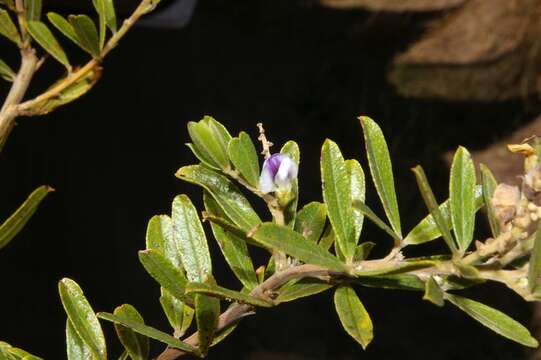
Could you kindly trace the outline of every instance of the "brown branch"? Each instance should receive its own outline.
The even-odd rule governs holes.
[[[305,264],[299,266],[288,268],[282,272],[276,273],[251,291],[250,295],[257,298],[268,299],[271,293],[290,280],[300,278],[315,278],[327,280],[333,277],[347,275],[344,273],[338,272],[314,265]],[[236,303],[220,315],[216,332],[219,332],[254,311],[254,307],[252,305]],[[167,347],[155,360],[174,360],[187,354],[181,350]],[[197,331],[183,341],[197,348],[199,341]]]

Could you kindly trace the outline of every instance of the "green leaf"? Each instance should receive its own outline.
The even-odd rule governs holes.
[[[294,229],[297,232],[301,234],[308,240],[317,243],[324,229],[326,218],[326,205],[319,202],[311,202],[303,207],[297,214]]]
[[[429,214],[410,231],[404,240],[404,245],[415,245],[431,241],[440,237],[441,233],[431,214]],[[449,206],[449,200],[447,200],[439,205],[440,212],[448,228],[452,227],[452,223]],[[481,186],[476,186],[475,191],[475,207],[477,212],[482,207],[483,203],[483,191]]]
[[[78,43],[80,43],[82,48],[95,58],[98,58],[100,55],[100,45],[98,37],[98,32],[94,23],[88,16],[84,15],[70,15],[68,18],[69,22],[72,26],[76,34],[78,39]]]
[[[245,239],[211,221],[212,231],[228,264],[236,276],[243,285],[250,290],[256,287],[258,283],[254,268],[247,246]],[[207,212],[215,216],[226,217],[225,213],[221,209],[213,198],[206,192],[204,194],[204,203]]]
[[[354,203],[356,201],[365,202],[365,177],[364,172],[361,166],[358,161],[354,160],[346,160],[345,163],[350,185],[351,199]],[[364,220],[363,212],[358,209],[353,208],[353,218],[354,228],[355,236],[354,234],[355,243],[357,244],[359,240]]]
[[[394,183],[394,179],[388,147],[380,127],[370,117],[361,116],[359,119],[363,128],[366,149],[370,170],[377,191],[388,219],[395,233],[401,238],[402,236],[398,206]]]
[[[203,355],[206,355],[208,349],[212,343],[218,323],[218,318],[220,314],[220,299],[200,294],[195,294],[195,315],[197,326],[199,343],[198,348]]]
[[[206,237],[196,210],[189,198],[185,195],[180,195],[175,197],[172,207],[173,235],[180,249],[180,253],[183,264],[187,272],[188,279],[192,282],[203,282],[212,272],[212,265]]]
[[[183,272],[182,272],[172,265],[159,251],[150,249],[149,250],[139,251],[138,253],[140,261],[147,272],[164,288],[169,291],[172,295],[181,300],[190,304],[194,302],[184,294],[185,290],[185,286],[187,281]]]
[[[196,157],[203,164],[207,167],[211,169],[221,171],[222,169],[217,165],[215,163],[207,154],[200,151],[198,147],[194,146],[196,145],[192,143],[186,143],[185,145],[189,148]]]
[[[348,267],[335,257],[326,251],[321,247],[312,242],[307,240],[301,235],[287,227],[278,225],[273,223],[263,223],[255,232],[252,237],[257,242],[271,249],[276,249],[283,252],[308,264],[318,265],[339,271],[347,271]]]
[[[0,227],[0,249],[6,246],[24,227],[33,215],[42,201],[49,192],[54,190],[50,187],[43,185],[33,191],[25,201]]]
[[[229,158],[235,167],[243,177],[252,187],[257,188],[258,186],[260,172],[258,155],[255,147],[247,132],[241,132],[238,137],[231,139],[228,146],[228,152]]]
[[[366,259],[369,255],[375,244],[374,242],[364,242],[356,247],[354,258],[354,261],[361,261]]]
[[[66,322],[66,336],[67,358],[69,360],[80,360],[95,359],[94,355],[93,355],[91,350],[85,342],[84,343],[75,330],[69,318]]]
[[[473,238],[473,234],[475,219],[475,198],[474,200],[476,182],[475,171],[473,161],[468,151],[464,147],[459,147],[455,154],[451,168],[449,188],[451,216],[455,238],[461,251],[464,252],[469,246]]]
[[[16,74],[1,58],[0,61],[0,77],[7,81],[12,82],[15,80]]]
[[[68,59],[64,51],[56,39],[47,26],[47,25],[42,22],[38,21],[28,21],[27,26],[28,30],[33,39],[47,52],[54,58],[63,65],[69,70],[71,69]]]
[[[116,33],[117,29],[117,22],[116,17],[113,0],[93,0],[94,6],[99,15],[100,19],[100,35],[101,31],[102,21],[112,31],[110,32]],[[105,29],[103,29],[103,34],[105,34]],[[100,46],[103,48],[103,45]]]
[[[201,186],[213,197],[224,212],[234,223],[242,229],[247,232],[251,230],[261,222],[258,215],[253,209],[248,201],[242,194],[234,184],[229,181],[226,177],[212,170],[199,165],[181,167],[176,174],[177,177],[188,182]]]
[[[482,324],[500,335],[523,345],[534,348],[538,347],[538,343],[536,339],[533,338],[527,328],[505,314],[497,310],[476,301],[455,295],[450,294],[446,294],[446,299],[448,300],[467,314]]]
[[[298,179],[293,179],[290,194],[290,198],[286,205],[284,211],[283,209],[284,214],[285,222],[290,228],[294,227],[296,220],[298,201]],[[280,153],[287,155],[295,162],[298,167],[300,163],[300,152],[299,147],[297,143],[293,141],[288,141],[281,147]]]
[[[193,309],[172,295],[169,291],[164,288],[161,288],[160,304],[171,326],[174,330],[174,336],[178,338],[184,335],[186,331],[191,325],[194,313]]]
[[[92,49],[85,46],[80,40],[74,28],[70,22],[60,15],[52,12],[47,13],[47,17],[53,26],[69,39],[80,47],[87,52],[91,53]]]
[[[47,114],[54,110],[58,107],[71,102],[77,99],[88,92],[95,84],[101,75],[101,68],[96,67],[85,74],[79,79],[66,87],[59,93],[53,97],[43,99],[43,100],[32,102],[31,106],[22,108],[25,115],[42,115]],[[55,88],[60,83],[67,79],[63,78],[50,87]]]
[[[392,237],[395,241],[395,243],[400,243],[401,239],[398,234],[380,219],[367,205],[360,201],[353,201],[353,208],[358,210],[366,216],[366,217]]]
[[[368,287],[391,289],[405,290],[414,291],[420,291],[424,290],[425,286],[423,282],[417,276],[408,274],[399,274],[397,275],[388,275],[365,277],[360,277],[355,280],[355,282],[361,285]]]
[[[203,294],[222,299],[228,299],[229,301],[233,300],[238,302],[260,307],[271,307],[275,305],[272,302],[257,298],[251,296],[244,293],[231,290],[215,285],[210,284],[206,283],[188,283],[186,287],[186,293]]]
[[[179,349],[183,351],[199,355],[199,351],[194,347],[175,338],[170,335],[136,321],[122,317],[119,317],[109,313],[101,312],[96,315],[101,319],[122,325],[123,326],[130,328],[134,331],[145,336],[159,341],[166,344],[171,347]]]
[[[289,284],[289,283],[280,289],[278,297],[274,300],[278,303],[289,302],[301,298],[306,297],[320,293],[329,289],[334,286],[331,284],[329,284],[316,279],[305,278],[293,283]]]
[[[378,267],[377,269],[363,268],[361,267],[359,270],[355,271],[355,275],[360,277],[363,276],[379,276],[384,275],[399,274],[435,266],[437,265],[437,262],[432,260],[424,260],[410,259],[397,265],[390,265],[383,267]]]
[[[7,343],[0,341],[0,359],[5,360],[44,360],[39,357],[35,356],[22,349],[14,347]]]
[[[538,283],[538,279],[541,274],[541,222],[539,222],[536,233],[535,237],[534,244],[530,257],[528,271],[528,286],[531,293]]]
[[[117,336],[132,360],[147,360],[149,353],[149,342],[147,337],[135,332],[130,328],[117,323],[114,324],[114,325]],[[116,308],[113,314],[118,317],[130,320],[144,325],[144,321],[142,317],[136,309],[131,305],[125,304]]]
[[[350,183],[344,159],[337,144],[328,139],[324,143],[321,152],[321,173],[323,192],[323,198],[327,208],[328,216],[336,237],[336,242],[349,263],[352,259],[354,254],[355,240],[355,232],[353,220],[353,211],[351,207],[351,200]]]
[[[200,122],[188,122],[188,132],[198,153],[202,154],[204,158],[209,160],[214,168],[224,169],[229,168],[229,158],[227,152],[228,144],[231,139],[230,135],[222,125],[210,116],[205,116]]]
[[[238,320],[237,322],[234,322],[215,334],[212,342],[210,346],[214,346],[221,342],[223,340],[230,334],[235,330],[238,324]]]
[[[26,20],[29,21],[35,21],[40,20],[42,8],[42,1],[40,0],[24,0],[25,16]]]
[[[353,289],[348,286],[341,285],[335,289],[334,300],[336,310],[342,325],[348,334],[358,342],[365,349],[369,345],[373,338],[373,326],[369,315],[362,303]]]
[[[179,242],[179,236],[174,236],[172,219],[166,215],[158,215],[152,217],[147,225],[146,242],[146,248],[155,250],[159,252],[180,272],[184,272],[181,256],[181,248]]]
[[[439,230],[448,246],[453,253],[456,253],[457,249],[454,241],[452,237],[447,223],[441,213],[431,188],[427,181],[426,176],[421,166],[417,166],[412,169],[416,177],[417,183],[424,201],[434,220],[439,229]]]
[[[20,36],[16,26],[12,20],[8,12],[4,9],[0,9],[0,34],[13,42],[18,45],[22,44]]]
[[[73,326],[74,330],[81,339],[89,348],[94,356],[98,359],[107,359],[105,340],[99,322],[94,312],[77,283],[70,279],[64,278],[58,284],[61,300],[69,320]]]
[[[436,282],[433,277],[429,277],[425,284],[425,291],[423,299],[428,301],[440,307],[444,305],[444,293]]]
[[[483,196],[484,202],[486,205],[486,209],[490,226],[492,234],[495,239],[500,233],[499,223],[495,215],[493,206],[491,201],[494,193],[497,186],[497,183],[490,169],[483,164],[480,164],[481,178],[482,182]]]
[[[331,225],[328,225],[325,229],[323,234],[318,244],[320,247],[328,251],[331,247],[335,241],[335,236],[334,231]]]
[[[98,45],[100,50],[104,48],[103,47],[105,43],[106,31],[107,27],[106,25],[105,4],[104,0],[93,0],[93,4],[98,14],[99,20],[98,18],[99,26],[99,41]]]

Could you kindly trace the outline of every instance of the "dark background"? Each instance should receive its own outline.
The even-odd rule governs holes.
[[[26,229],[0,255],[0,339],[48,359],[65,359],[64,338],[65,316],[57,294],[56,281],[66,276],[78,281],[96,311],[111,311],[123,302],[135,305],[151,325],[170,331],[158,302],[159,288],[138,263],[136,251],[143,248],[146,223],[153,214],[167,213],[174,195],[185,192],[199,205],[202,195],[194,186],[178,181],[173,174],[180,166],[195,162],[184,143],[188,142],[186,123],[209,114],[225,124],[234,135],[244,129],[256,138],[256,122],[264,122],[270,139],[279,145],[291,138],[300,143],[302,158],[300,172],[301,204],[320,199],[319,152],[325,137],[337,141],[347,158],[358,158],[366,168],[361,129],[355,117],[365,113],[378,121],[387,137],[393,159],[404,229],[409,230],[426,212],[409,168],[419,163],[424,166],[440,200],[446,197],[448,169],[441,155],[461,144],[471,149],[481,149],[531,118],[521,101],[495,104],[448,104],[399,98],[384,80],[389,58],[421,34],[416,17],[335,11],[318,7],[306,1],[208,1],[200,2],[188,27],[176,31],[136,27],[104,62],[104,77],[87,96],[47,116],[20,120],[0,158],[1,174],[0,187],[0,218],[6,218],[37,185],[48,184],[57,189],[45,201]],[[209,359],[389,359],[393,358],[478,359],[523,359],[524,348],[496,335],[448,305],[441,309],[421,300],[421,294],[360,288],[359,294],[371,314],[375,329],[375,339],[365,353],[340,327],[329,292],[261,312],[244,320],[232,336],[210,351]],[[484,285],[465,294],[506,312],[527,325],[531,309],[518,296],[498,285]],[[222,285],[239,288],[210,237],[215,276]],[[50,60],[33,83],[32,92],[44,89],[61,70]],[[377,242],[383,254],[392,242],[366,222],[363,239]],[[109,323],[103,323],[112,359],[121,351]],[[2,43],[2,57],[16,65],[15,50]],[[411,255],[445,250],[436,243],[413,250]],[[368,203],[382,214],[373,186],[369,187]],[[7,93],[7,85],[1,84],[0,95]],[[479,237],[486,230],[481,219]],[[154,342],[153,355],[162,349]],[[259,255],[256,266],[265,263]]]

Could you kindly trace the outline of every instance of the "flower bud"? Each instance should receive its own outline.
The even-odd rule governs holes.
[[[298,169],[297,165],[287,154],[275,153],[265,160],[261,173],[259,181],[259,190],[265,194],[272,192],[285,192],[290,191],[293,180],[297,179]]]

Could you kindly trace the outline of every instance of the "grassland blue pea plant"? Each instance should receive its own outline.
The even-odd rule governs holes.
[[[288,141],[274,152],[262,125],[258,123],[261,158],[254,142],[245,131],[234,138],[223,125],[207,115],[201,121],[188,123],[189,147],[196,159],[196,164],[183,166],[175,173],[179,179],[201,189],[204,210],[199,212],[185,194],[173,198],[170,214],[153,216],[148,223],[145,248],[138,253],[140,263],[161,288],[160,304],[171,328],[159,330],[146,325],[141,314],[130,304],[119,305],[112,313],[94,311],[77,283],[67,277],[59,282],[60,299],[67,314],[66,329],[67,359],[72,360],[105,360],[109,355],[99,319],[112,323],[124,350],[119,358],[173,360],[188,354],[204,357],[210,348],[226,338],[246,317],[255,315],[260,307],[269,308],[323,292],[333,296],[335,311],[346,333],[365,348],[373,341],[373,322],[360,297],[363,287],[412,291],[419,293],[419,298],[439,307],[448,302],[500,335],[528,347],[537,347],[538,343],[524,326],[503,313],[479,302],[459,295],[461,290],[491,281],[503,284],[527,301],[541,300],[541,233],[539,226],[541,215],[541,169],[538,143],[514,145],[510,149],[525,156],[525,170],[520,188],[496,182],[489,169],[481,164],[478,177],[469,152],[460,146],[455,153],[451,168],[448,199],[440,203],[435,198],[423,169],[419,165],[412,170],[429,213],[412,229],[403,233],[398,206],[390,154],[383,134],[376,122],[367,117],[360,117],[370,175],[385,214],[377,215],[365,202],[365,172],[357,160],[344,158],[338,145],[329,139],[324,142],[320,156],[322,199],[298,205],[302,174],[298,174],[300,151],[296,142]],[[47,24],[41,20],[41,2],[37,0],[0,0],[0,34],[12,41],[21,51],[21,66],[17,73],[0,60],[0,74],[13,84],[0,113],[0,144],[4,144],[18,117],[44,114],[79,97],[90,90],[101,74],[101,61],[115,46],[137,19],[154,8],[158,0],[145,0],[119,28],[111,0],[94,0],[98,15],[98,27],[87,15],[70,15],[67,19],[55,13],[47,14],[48,22],[92,57],[81,67],[73,67]],[[32,78],[45,59],[37,55],[34,42],[67,69],[65,75],[34,99],[22,100]],[[42,187],[37,190],[21,208],[0,227],[0,247],[6,245],[28,220],[50,188]],[[220,286],[213,277],[211,254],[203,224],[207,225],[239,285],[234,290]],[[448,251],[415,258],[405,258],[403,249],[432,241],[444,241]],[[474,241],[476,213],[484,207],[492,234],[488,239]],[[40,358],[0,341],[0,359],[29,360]],[[362,232],[364,221],[371,221],[381,229],[381,237],[392,240],[365,241]],[[268,214],[259,214],[245,196],[249,191],[268,207]],[[257,246],[268,252],[267,262],[255,264],[248,250]],[[166,347],[161,354],[150,354],[149,340],[161,342]],[[380,258],[370,255],[374,246],[385,248],[387,254]]]
[[[188,125],[191,142],[187,144],[199,163],[182,167],[175,173],[179,179],[201,188],[204,210],[200,213],[185,194],[173,198],[170,215],[157,215],[149,220],[146,237],[146,249],[139,252],[139,261],[161,288],[160,303],[172,329],[163,331],[145,325],[143,318],[133,306],[126,304],[117,307],[113,313],[102,312],[95,314],[77,283],[68,279],[60,280],[59,289],[67,315],[68,354],[70,359],[106,359],[105,342],[98,319],[112,322],[125,349],[122,358],[145,359],[149,357],[149,339],[165,343],[165,350],[152,356],[160,360],[173,360],[188,354],[204,357],[210,349],[234,331],[244,317],[255,315],[259,307],[268,308],[323,292],[333,296],[336,313],[346,333],[365,348],[373,341],[373,322],[360,297],[362,287],[416,291],[421,299],[440,307],[448,302],[500,335],[528,347],[537,347],[538,343],[524,326],[505,314],[482,303],[459,295],[461,290],[490,281],[502,283],[527,301],[541,300],[541,233],[538,229],[541,212],[541,168],[537,143],[516,145],[509,148],[525,156],[525,174],[520,188],[497,183],[489,169],[481,164],[479,180],[470,153],[461,146],[455,153],[451,168],[448,199],[438,204],[420,165],[412,169],[429,214],[404,236],[401,224],[390,156],[385,139],[378,124],[368,117],[360,117],[370,175],[384,210],[384,216],[377,215],[365,202],[365,173],[358,161],[344,158],[337,144],[330,140],[323,142],[320,159],[323,202],[316,201],[298,205],[300,151],[295,141],[288,141],[274,154],[262,125],[258,123],[263,157],[259,159],[255,144],[244,131],[234,138],[222,124],[208,116]],[[212,260],[202,223],[208,224],[223,256],[239,283],[235,290],[219,286],[213,277]],[[419,258],[405,258],[403,249],[431,241],[444,241],[449,251]],[[477,212],[484,207],[493,236],[483,241],[474,240],[474,225]],[[381,235],[393,241],[363,242],[363,221],[371,221],[381,229]],[[267,207],[269,214],[258,214],[244,195],[246,191],[254,193]],[[249,247],[260,247],[268,252],[268,263],[254,265]],[[370,251],[376,245],[388,248],[386,255],[380,258],[371,257]]]

